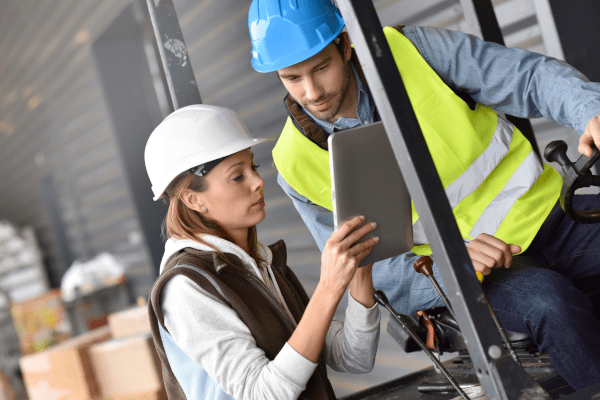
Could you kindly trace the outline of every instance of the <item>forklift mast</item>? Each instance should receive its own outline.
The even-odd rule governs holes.
[[[483,289],[478,281],[445,193],[391,52],[372,1],[362,0],[336,0],[357,54],[401,171],[423,224],[449,299],[464,337],[471,360],[487,400],[549,399],[549,394],[518,365],[504,349],[502,341],[484,297]],[[201,103],[200,95],[172,0],[147,0],[150,17],[153,25],[173,107],[177,109],[187,105]],[[502,34],[495,16],[491,0],[460,0],[466,17],[474,33],[486,40],[503,44]],[[590,399],[600,397],[600,384],[567,396],[563,399]],[[521,128],[539,154],[529,121],[523,120],[514,124]]]

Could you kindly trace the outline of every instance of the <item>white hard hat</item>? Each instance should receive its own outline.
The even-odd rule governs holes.
[[[151,182],[155,201],[159,199],[174,179],[187,170],[202,164],[225,157],[271,139],[265,138],[254,138],[234,111],[227,108],[210,105],[199,104],[184,107],[175,111],[168,116],[154,129],[147,142],[145,150],[145,161],[147,172]]]

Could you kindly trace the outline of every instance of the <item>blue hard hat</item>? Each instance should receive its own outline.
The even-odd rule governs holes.
[[[258,72],[270,72],[296,64],[313,56],[322,50],[338,36],[345,24],[339,10],[334,4],[332,0],[253,0],[249,10],[248,23],[252,45],[252,65]]]

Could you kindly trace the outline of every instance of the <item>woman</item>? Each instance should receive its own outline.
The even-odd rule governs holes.
[[[163,377],[169,399],[334,399],[335,395],[326,376],[325,362],[336,370],[363,373],[372,370],[379,334],[379,311],[373,300],[371,266],[358,269],[358,265],[377,242],[375,238],[356,244],[361,237],[375,228],[375,223],[363,224],[365,217],[355,217],[331,236],[322,252],[320,280],[310,301],[296,277],[286,265],[285,244],[281,241],[267,247],[256,240],[256,225],[265,218],[263,189],[264,182],[257,173],[250,147],[269,139],[254,139],[233,111],[220,107],[194,104],[175,111],[154,130],[146,145],[145,160],[155,199],[166,198],[170,202],[165,224],[168,238],[158,278],[150,295],[149,310],[155,344],[163,366]],[[350,293],[345,323],[333,320],[334,312],[348,285]]]

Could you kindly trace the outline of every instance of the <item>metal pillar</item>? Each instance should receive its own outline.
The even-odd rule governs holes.
[[[202,103],[198,87],[187,51],[174,6],[171,0],[147,0],[148,7],[151,20],[157,41],[159,51],[165,73],[170,94],[174,109],[178,109],[188,105]]]
[[[495,43],[505,45],[502,33],[497,20],[491,0],[460,0],[466,20],[470,28],[471,33],[478,36],[486,41]],[[531,124],[528,119],[518,117],[506,114],[506,118],[517,127],[530,142],[540,161],[542,160],[540,151]]]
[[[502,342],[484,298],[481,286],[477,279],[440,180],[386,40],[372,1],[358,0],[337,0],[355,48],[397,160],[425,229],[445,286],[464,336],[475,370],[488,400],[529,398],[546,399],[549,395],[536,383],[506,354],[494,358],[502,347]]]

